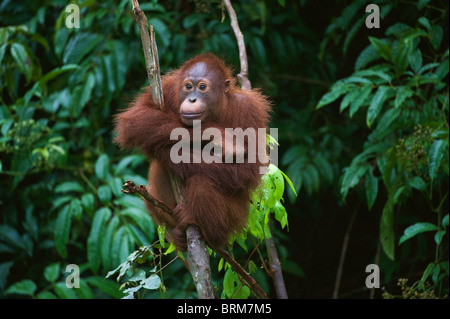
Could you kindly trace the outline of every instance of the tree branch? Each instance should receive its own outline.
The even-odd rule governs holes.
[[[159,66],[159,61],[157,48],[153,30],[153,26],[150,26],[150,34],[149,36],[148,21],[144,13],[140,8],[137,0],[132,0],[133,7],[132,10],[134,16],[139,26],[141,37],[142,46],[144,54],[147,72],[149,80],[149,85],[151,89],[153,101],[164,111],[164,103]]]
[[[274,284],[277,295],[279,299],[286,299],[288,298],[282,273],[281,263],[278,256],[276,246],[273,238],[271,218],[269,213],[269,219],[268,221],[271,238],[266,239],[268,253],[271,270],[271,274]]]
[[[231,4],[230,0],[224,0],[224,3],[231,20],[231,26],[235,35],[238,44],[241,70],[237,76],[240,82],[243,89],[250,90],[251,88],[251,84],[248,78],[248,63],[246,50],[243,33],[241,31],[238,23],[236,14]]]

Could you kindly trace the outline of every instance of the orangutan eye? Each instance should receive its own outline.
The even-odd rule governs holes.
[[[206,84],[200,84],[199,87],[200,90],[202,91],[206,90],[207,86]]]
[[[186,84],[185,87],[187,90],[191,90],[192,89],[192,85],[190,84]]]

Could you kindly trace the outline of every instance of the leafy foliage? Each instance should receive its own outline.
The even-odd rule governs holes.
[[[414,27],[399,22],[386,29],[384,38],[369,37],[370,43],[357,58],[354,73],[334,83],[329,90],[319,101],[317,105],[318,110],[342,97],[339,110],[342,113],[348,109],[350,119],[354,119],[357,112],[365,112],[365,123],[370,130],[360,153],[353,158],[349,166],[345,168],[340,183],[340,192],[344,201],[347,197],[350,190],[359,187],[364,186],[368,209],[372,208],[378,198],[380,184],[384,187],[387,195],[380,219],[380,242],[386,256],[391,260],[395,259],[396,236],[394,229],[395,211],[414,195],[414,190],[420,191],[430,205],[429,210],[435,217],[438,223],[418,222],[406,228],[398,243],[399,245],[419,234],[429,231],[435,231],[436,257],[429,267],[437,265],[438,276],[433,277],[433,287],[440,287],[441,280],[448,279],[448,254],[440,250],[442,238],[448,231],[441,221],[443,217],[442,206],[448,195],[449,139],[448,116],[449,108],[448,79],[449,51],[438,51],[442,46],[442,27],[433,23],[427,17],[421,16]],[[438,196],[437,204],[433,203],[433,194]],[[422,279],[422,286],[428,276]]]

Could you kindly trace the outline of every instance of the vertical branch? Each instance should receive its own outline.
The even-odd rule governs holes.
[[[358,211],[359,209],[359,204],[358,204],[355,209],[353,213],[345,234],[342,247],[341,254],[337,271],[336,279],[334,288],[332,296],[332,299],[338,299],[339,295],[339,291],[340,285],[343,269],[345,259],[349,240],[351,231]]]
[[[236,14],[231,4],[230,0],[224,0],[224,3],[231,20],[231,26],[235,35],[238,44],[241,70],[237,76],[240,82],[243,89],[250,90],[251,88],[251,84],[248,78],[248,63],[246,50],[243,33],[241,31],[238,23]]]
[[[271,238],[266,239],[267,247],[269,257],[269,261],[271,269],[271,276],[272,276],[277,296],[280,299],[288,299],[287,292],[285,286],[284,279],[282,273],[281,263],[278,256],[276,246],[273,237],[271,221],[270,214],[269,215],[269,227]]]
[[[133,6],[132,11],[140,29],[142,46],[145,58],[146,68],[153,100],[164,112],[164,102],[161,81],[160,75],[158,53],[152,25],[150,28],[150,34],[149,36],[148,21],[144,13],[140,8],[137,0],[132,0]]]
[[[241,69],[239,74],[236,76],[239,78],[242,88],[246,90],[251,90],[251,84],[248,78],[248,62],[244,39],[244,37],[241,31],[238,23],[236,14],[231,4],[230,0],[223,0],[224,3],[231,20],[231,26],[235,35],[238,44]],[[266,239],[271,270],[271,275],[273,279],[278,299],[287,299],[287,294],[282,273],[281,264],[277,252],[271,229],[271,220],[269,217],[269,227],[271,234],[270,238]]]
[[[209,255],[200,231],[197,227],[192,225],[188,227],[186,232],[188,244],[188,251],[190,270],[200,299],[213,299],[214,295],[209,262]],[[133,6],[133,14],[139,26],[141,34],[141,38],[152,97],[153,101],[164,111],[164,102],[160,75],[159,62],[157,47],[152,26],[150,26],[150,37],[148,30],[148,21],[143,11],[139,8],[139,4],[137,0],[132,0]],[[171,172],[169,174],[172,188],[177,204],[185,203],[184,194],[184,189],[180,179]]]

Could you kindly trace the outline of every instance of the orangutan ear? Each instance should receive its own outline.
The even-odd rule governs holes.
[[[226,80],[225,81],[225,90],[224,90],[227,94],[230,90],[230,85],[231,81],[228,79]]]

